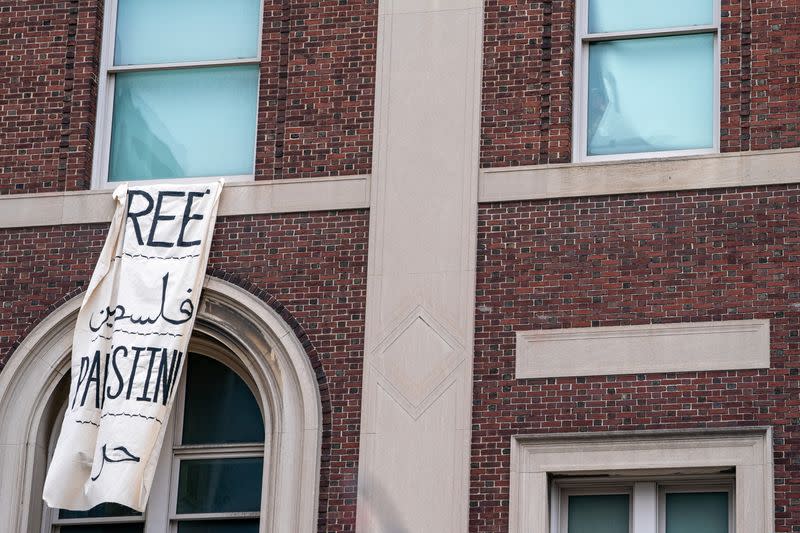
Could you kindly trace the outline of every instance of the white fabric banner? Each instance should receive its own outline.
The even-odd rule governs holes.
[[[223,180],[214,183],[191,185],[158,185],[129,189],[123,184],[112,193],[117,206],[108,235],[79,312],[73,340],[70,393],[63,423],[44,487],[44,499],[51,508],[87,510],[103,502],[113,502],[144,511],[182,369],[203,283]]]

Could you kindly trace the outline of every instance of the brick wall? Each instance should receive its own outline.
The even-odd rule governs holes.
[[[364,210],[321,213],[220,218],[217,223],[208,272],[248,289],[278,310],[301,338],[318,373],[323,401],[324,421],[320,500],[319,531],[354,531],[356,499],[366,277],[368,213]],[[0,230],[0,367],[27,332],[59,304],[82,291],[88,282],[107,232],[107,225],[45,227],[19,230]]]
[[[276,147],[276,153],[282,153],[282,160],[275,167],[273,178],[360,174],[371,172],[371,161],[377,27],[377,0],[325,0],[317,2],[286,2],[291,6],[288,51],[288,83],[283,101],[285,122],[282,145]]]
[[[0,10],[0,120],[0,194],[57,191],[65,189],[70,173],[69,157],[78,149],[86,150],[78,130],[84,127],[85,114],[91,98],[87,84],[87,62],[92,54],[86,35],[92,32],[93,17],[85,17],[96,10],[93,2],[84,3],[81,14],[77,8],[78,2],[19,1],[4,3]]]
[[[472,451],[470,532],[508,531],[510,436],[529,433],[768,425],[774,426],[776,532],[798,532],[800,508],[797,497],[800,486],[800,420],[797,408],[800,401],[800,214],[800,186],[790,186],[522,202],[481,206],[479,214]],[[546,379],[514,379],[515,330],[759,318],[771,320],[771,369]]]
[[[481,167],[512,166],[546,163],[568,162],[570,158],[572,79],[573,0],[557,0],[537,2],[518,0],[485,0],[482,112]]]
[[[800,94],[798,72],[800,61],[800,0],[768,1],[749,0],[751,15],[751,59],[752,89],[750,97],[750,129],[752,149],[769,149],[800,146]]]
[[[481,167],[494,167],[569,162],[571,158],[571,115],[574,0],[486,0],[485,6]],[[721,16],[720,83],[720,149],[724,152],[800,147],[800,94],[796,67],[800,62],[800,0],[722,0]]]
[[[333,0],[317,1],[264,0],[260,94],[256,147],[256,179],[291,178],[365,173],[370,171],[371,159],[377,17],[377,0]],[[90,185],[103,13],[103,2],[70,0],[46,4],[36,0],[15,0],[0,7],[0,155],[0,194],[52,192],[87,189]]]

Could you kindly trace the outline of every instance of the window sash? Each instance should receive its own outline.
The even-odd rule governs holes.
[[[659,533],[666,533],[666,494],[685,493],[724,492],[728,494],[728,525],[729,533],[734,533],[736,519],[734,489],[732,482],[721,484],[706,484],[702,483],[692,484],[665,484],[659,485],[658,506]]]
[[[589,0],[577,0],[575,15],[575,35],[573,67],[572,163],[595,162],[692,156],[718,153],[720,148],[720,51],[721,27],[720,0],[714,0],[713,8],[714,18],[713,24],[707,25],[684,26],[601,33],[590,33],[588,29],[589,23]],[[713,65],[712,132],[713,147],[709,148],[700,148],[600,155],[588,155],[588,93],[589,71],[589,45],[595,42],[663,36],[678,36],[710,33],[714,35]]]
[[[176,399],[168,424],[147,508],[141,516],[65,519],[58,518],[58,510],[43,506],[42,533],[52,533],[64,526],[77,525],[128,524],[144,524],[144,533],[163,533],[167,524],[166,532],[177,533],[178,522],[225,519],[260,519],[264,512],[268,490],[267,478],[269,469],[267,463],[270,456],[270,437],[266,434],[264,442],[202,445],[180,445],[185,400],[186,378],[188,364],[184,364]],[[215,458],[263,458],[261,506],[258,512],[241,512],[180,514],[176,513],[179,469],[181,459],[211,459]],[[234,358],[213,344],[194,339],[188,351],[213,358],[224,364],[239,375],[255,397],[264,419],[265,428],[270,427],[268,413],[264,408],[257,386],[245,368]],[[67,405],[65,398],[52,428],[60,428]],[[58,434],[55,430],[51,432],[48,457],[52,457]]]
[[[52,526],[85,525],[110,524],[123,524],[142,523],[146,522],[146,518],[144,514],[139,516],[117,517],[106,517],[84,518],[62,519],[58,518],[58,510],[54,510],[53,516],[55,517],[52,521]]]
[[[628,495],[629,527],[632,531],[634,515],[634,506],[633,487],[629,485],[613,484],[615,485],[604,485],[563,488],[560,491],[560,497],[559,526],[556,533],[569,533],[569,527],[568,519],[569,513],[569,499],[573,496],[593,496],[616,495]]]
[[[256,48],[257,56],[249,58],[132,65],[114,66],[114,49],[116,40],[117,0],[110,0],[106,5],[103,24],[104,29],[101,49],[97,104],[96,109],[91,184],[91,189],[106,189],[116,187],[120,182],[109,182],[109,170],[116,73],[173,69],[241,65],[258,65],[261,61],[261,41]],[[207,182],[223,176],[228,182],[240,182],[253,181],[255,174],[255,157],[253,157],[253,167],[248,174],[217,176],[187,177],[153,180],[143,180],[137,183],[155,182],[160,183],[192,183]],[[260,0],[259,8],[258,35],[260,40],[263,33],[264,0]],[[256,134],[253,139],[253,153],[255,154],[257,139],[259,101],[257,88],[256,116],[252,118],[256,121]],[[260,72],[256,83],[260,86]]]
[[[675,476],[666,475],[618,476],[603,478],[559,478],[551,481],[550,502],[550,533],[568,533],[569,496],[629,494],[630,525],[630,533],[666,533],[666,495],[672,493],[689,493],[726,492],[728,496],[728,533],[735,533],[735,476],[731,474],[698,474]],[[636,529],[638,523],[652,524],[651,528],[644,531]]]

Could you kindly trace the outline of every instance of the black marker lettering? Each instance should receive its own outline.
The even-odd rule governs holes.
[[[160,215],[163,197],[183,197],[186,193],[178,191],[159,191],[158,196],[148,239],[147,246],[169,248],[174,246],[173,242],[155,241],[154,239],[156,232],[158,221],[166,221],[173,220],[177,217],[170,215]]]
[[[153,200],[151,196],[143,191],[137,190],[133,190],[128,192],[128,219],[132,222],[136,236],[139,245],[144,245],[140,228],[138,218],[147,214],[153,209]],[[135,213],[131,211],[133,200],[136,194],[145,198],[147,202],[147,207],[143,210]],[[153,221],[153,226],[156,224]]]
[[[104,374],[102,386],[100,389],[101,391],[101,396],[100,407],[103,408],[106,397],[106,384],[108,380],[109,365],[111,354],[107,352],[105,362]]]
[[[123,357],[127,358],[127,347],[122,346],[114,348],[112,355],[111,362],[118,384],[116,392],[112,393],[110,386],[106,388],[106,394],[108,398],[113,399],[117,398],[121,393],[124,385],[121,373],[117,363],[117,356],[121,351]]]
[[[170,373],[171,377],[170,382],[170,388],[168,398],[171,396],[177,383],[177,379],[181,370],[179,369],[181,368],[182,352],[178,351],[176,357],[175,352],[173,349],[173,356],[170,369]]]
[[[170,384],[169,365],[168,366],[169,360],[167,350],[163,349],[161,352],[161,356],[159,361],[158,372],[156,378],[155,387],[152,401],[157,404],[160,391],[162,395],[162,404],[166,405]]]
[[[138,364],[139,359],[141,352],[146,349],[143,347],[132,347],[134,354],[134,359],[130,374],[129,379],[126,395],[126,400],[129,400],[131,396],[132,388]]]
[[[156,356],[161,349],[157,347],[150,347],[146,349],[150,352],[150,359],[147,372],[147,375],[144,382],[142,392],[140,396],[135,399],[138,401],[145,401],[149,402],[152,400],[147,396],[148,394],[149,386]]]
[[[77,396],[79,392],[80,387],[87,374],[89,366],[89,357],[82,357],[76,386],[75,387],[75,395],[74,395],[71,408],[74,409]]]
[[[196,246],[201,244],[200,240],[184,242],[184,236],[187,225],[192,220],[202,220],[205,216],[201,214],[192,215],[191,212],[192,205],[194,198],[200,198],[211,191],[207,189],[204,193],[196,192],[190,192],[188,193],[182,220],[181,228],[177,242],[177,247],[187,247]]]
[[[100,407],[99,403],[100,365],[100,351],[97,350],[92,360],[91,366],[89,370],[81,403],[82,408],[85,404],[86,398],[90,384],[93,382],[95,383],[95,409]]]

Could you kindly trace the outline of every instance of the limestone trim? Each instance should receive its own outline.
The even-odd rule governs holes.
[[[195,331],[213,340],[239,361],[257,387],[264,411],[267,436],[265,444],[265,484],[263,489],[260,531],[271,532],[297,531],[310,533],[316,531],[322,430],[322,407],[316,376],[304,348],[291,329],[272,308],[245,290],[215,278],[207,277],[198,310]],[[17,348],[0,375],[0,484],[0,516],[5,517],[2,531],[40,533],[41,493],[47,459],[47,445],[57,409],[54,393],[68,370],[73,331],[82,296],[77,296],[58,308],[32,330]]]
[[[377,49],[375,115],[363,381],[356,532],[422,531],[459,532],[468,530],[472,367],[480,118],[480,96],[483,4],[480,0],[389,0],[379,2]]]
[[[556,474],[592,474],[613,473],[621,475],[656,475],[701,469],[735,468],[735,527],[737,532],[774,532],[774,498],[772,432],[770,427],[722,428],[694,430],[667,430],[556,434],[552,435],[520,435],[511,438],[511,471],[509,529],[510,533],[536,532],[550,532],[549,514],[551,491],[549,476]]]
[[[522,331],[516,333],[516,379],[600,375],[631,374],[659,372],[701,371],[770,368],[770,324],[768,319],[686,323],[630,325],[624,326]]]
[[[656,192],[783,184],[800,182],[800,148],[638,160],[588,163],[540,165],[481,169],[479,180],[479,202],[494,202]]]
[[[218,216],[252,215],[309,211],[317,211],[365,208],[369,206],[369,175],[275,180],[268,181],[230,182],[225,184],[220,203]],[[35,194],[0,195],[0,228],[28,227],[54,225],[104,223],[111,221],[114,206],[109,189],[70,192]]]

